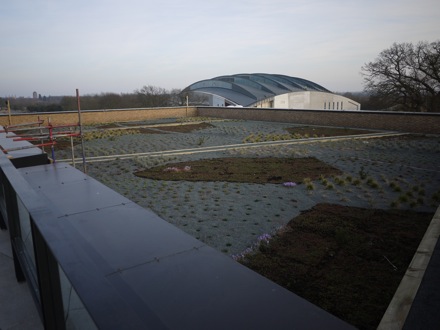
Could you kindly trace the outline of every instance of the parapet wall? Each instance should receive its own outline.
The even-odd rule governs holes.
[[[193,107],[172,107],[168,108],[155,108],[133,109],[101,110],[85,110],[81,111],[81,120],[83,125],[103,123],[130,121],[139,121],[166,118],[192,117],[197,115],[197,108]],[[47,124],[49,118],[52,123],[57,125],[68,124],[74,124],[78,123],[78,111],[65,111],[63,112],[29,113],[23,114],[12,114],[11,119],[12,125],[35,122],[40,118]],[[5,126],[9,125],[9,116],[3,113],[0,117],[0,125]]]
[[[407,132],[415,133],[434,134],[440,134],[440,113],[420,113],[398,112],[370,111],[344,111],[322,110],[265,109],[245,108],[204,107],[198,107],[198,115],[202,116],[246,120],[252,120],[282,122],[288,122],[298,124],[346,127]]]
[[[345,111],[323,110],[304,110],[284,109],[205,107],[172,107],[166,108],[125,109],[111,110],[86,110],[81,112],[81,120],[84,125],[91,124],[130,121],[138,121],[165,118],[175,118],[199,116],[231,119],[264,121],[285,122],[299,124],[344,127],[397,131],[404,132],[430,134],[440,134],[440,113],[387,112],[381,111]],[[11,119],[13,125],[24,123],[36,122],[39,116],[46,124],[49,118],[55,125],[78,123],[78,111],[67,111],[65,112],[58,112],[27,114],[12,114]],[[5,126],[9,125],[9,116],[3,113],[0,117],[0,125]]]

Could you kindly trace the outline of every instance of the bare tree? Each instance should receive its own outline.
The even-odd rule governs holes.
[[[374,62],[366,63],[362,68],[362,73],[364,77],[365,91],[373,95],[382,101],[387,107],[399,110],[420,111],[440,111],[440,41],[430,43],[426,42],[420,42],[416,45],[409,43],[393,44],[392,47],[381,52]]]
[[[169,94],[166,89],[159,87],[148,85],[149,86],[144,86],[139,90],[135,90],[134,93],[137,94],[142,106],[147,107],[161,107],[168,106]]]
[[[181,93],[181,89],[177,89],[175,88],[171,90],[169,96],[170,96],[169,103],[170,106],[182,106],[186,105],[186,96]]]

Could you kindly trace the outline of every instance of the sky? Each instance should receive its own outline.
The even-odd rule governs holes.
[[[183,89],[193,83],[223,75],[243,73],[263,73],[282,74],[311,80],[334,92],[363,91],[362,65],[376,59],[380,52],[391,47],[393,43],[428,41],[432,42],[440,39],[440,0],[217,0],[43,0],[3,0],[0,9],[0,96],[31,97],[33,92],[46,96],[75,95],[77,89],[84,95],[107,93],[131,93],[148,85],[168,89]]]

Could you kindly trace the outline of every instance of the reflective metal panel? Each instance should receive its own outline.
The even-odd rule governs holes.
[[[35,255],[31,227],[31,223],[30,216],[28,211],[23,204],[20,198],[17,195],[17,205],[18,209],[20,226],[21,234],[21,238],[26,251],[27,256],[31,259],[35,268]]]
[[[60,278],[61,289],[63,304],[64,313],[64,317],[66,325],[66,329],[71,330],[77,329],[80,330],[93,330],[97,328],[91,317],[81,301],[72,285],[67,278],[61,267],[58,267]]]

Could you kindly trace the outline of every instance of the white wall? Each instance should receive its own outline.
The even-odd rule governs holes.
[[[225,105],[225,99],[222,97],[215,95],[211,94],[209,95],[210,99],[210,105],[220,107],[224,107]]]
[[[289,108],[289,94],[285,93],[287,94],[278,95],[273,98],[273,107],[276,108]]]
[[[346,97],[330,93],[307,91],[302,92],[295,92],[279,95],[274,97],[274,108],[304,109],[331,110],[360,110],[360,104]]]

